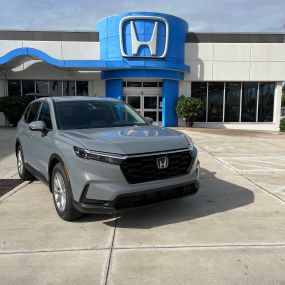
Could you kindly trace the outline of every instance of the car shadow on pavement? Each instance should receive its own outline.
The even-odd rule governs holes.
[[[238,185],[228,182],[216,177],[214,172],[210,172],[206,169],[201,169],[201,173],[203,173],[203,177],[201,180],[201,187],[199,192],[195,195],[166,202],[159,204],[124,212],[118,215],[116,224],[114,220],[103,222],[107,225],[114,227],[115,223],[118,228],[140,228],[145,229],[157,227],[169,224],[179,223],[184,221],[196,219],[231,210],[248,205],[254,202],[254,193],[247,189]]]

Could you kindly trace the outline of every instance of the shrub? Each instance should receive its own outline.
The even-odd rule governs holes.
[[[3,112],[10,123],[11,124],[15,127],[16,126],[28,104],[34,99],[33,97],[25,96],[3,96],[5,97],[0,97],[0,112]]]
[[[280,131],[285,132],[285,118],[282,118],[280,121]]]
[[[179,97],[179,98],[176,105],[176,112],[178,117],[183,119],[186,120],[186,125],[192,127],[195,120],[195,119],[201,115],[203,107],[203,104],[201,100],[197,98],[191,97],[186,97],[183,95]]]

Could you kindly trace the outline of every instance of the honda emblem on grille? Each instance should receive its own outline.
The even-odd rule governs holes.
[[[169,161],[168,157],[161,157],[157,159],[157,168],[161,170],[164,169],[166,169],[168,167]]]

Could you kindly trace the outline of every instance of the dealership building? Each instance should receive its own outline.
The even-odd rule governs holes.
[[[182,19],[168,14],[144,12],[136,12],[109,16],[96,23],[96,31],[81,32],[67,31],[28,31],[0,30],[0,96],[28,95],[33,96],[63,96],[74,95],[105,96],[125,100],[144,116],[153,118],[156,123],[163,126],[182,126],[186,123],[176,117],[175,107],[177,100],[181,95],[200,98],[204,104],[203,112],[194,126],[204,127],[263,130],[279,130],[282,89],[282,82],[285,78],[285,53],[284,34],[272,33],[196,33],[189,31],[188,23]],[[8,123],[4,115],[0,113],[0,126]]]

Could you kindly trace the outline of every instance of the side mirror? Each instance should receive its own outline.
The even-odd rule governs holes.
[[[37,131],[46,132],[47,130],[47,128],[45,122],[41,121],[34,121],[35,122],[31,122],[29,125],[29,129],[32,131]]]
[[[153,119],[150,117],[145,117],[146,121],[151,125],[153,124]]]

